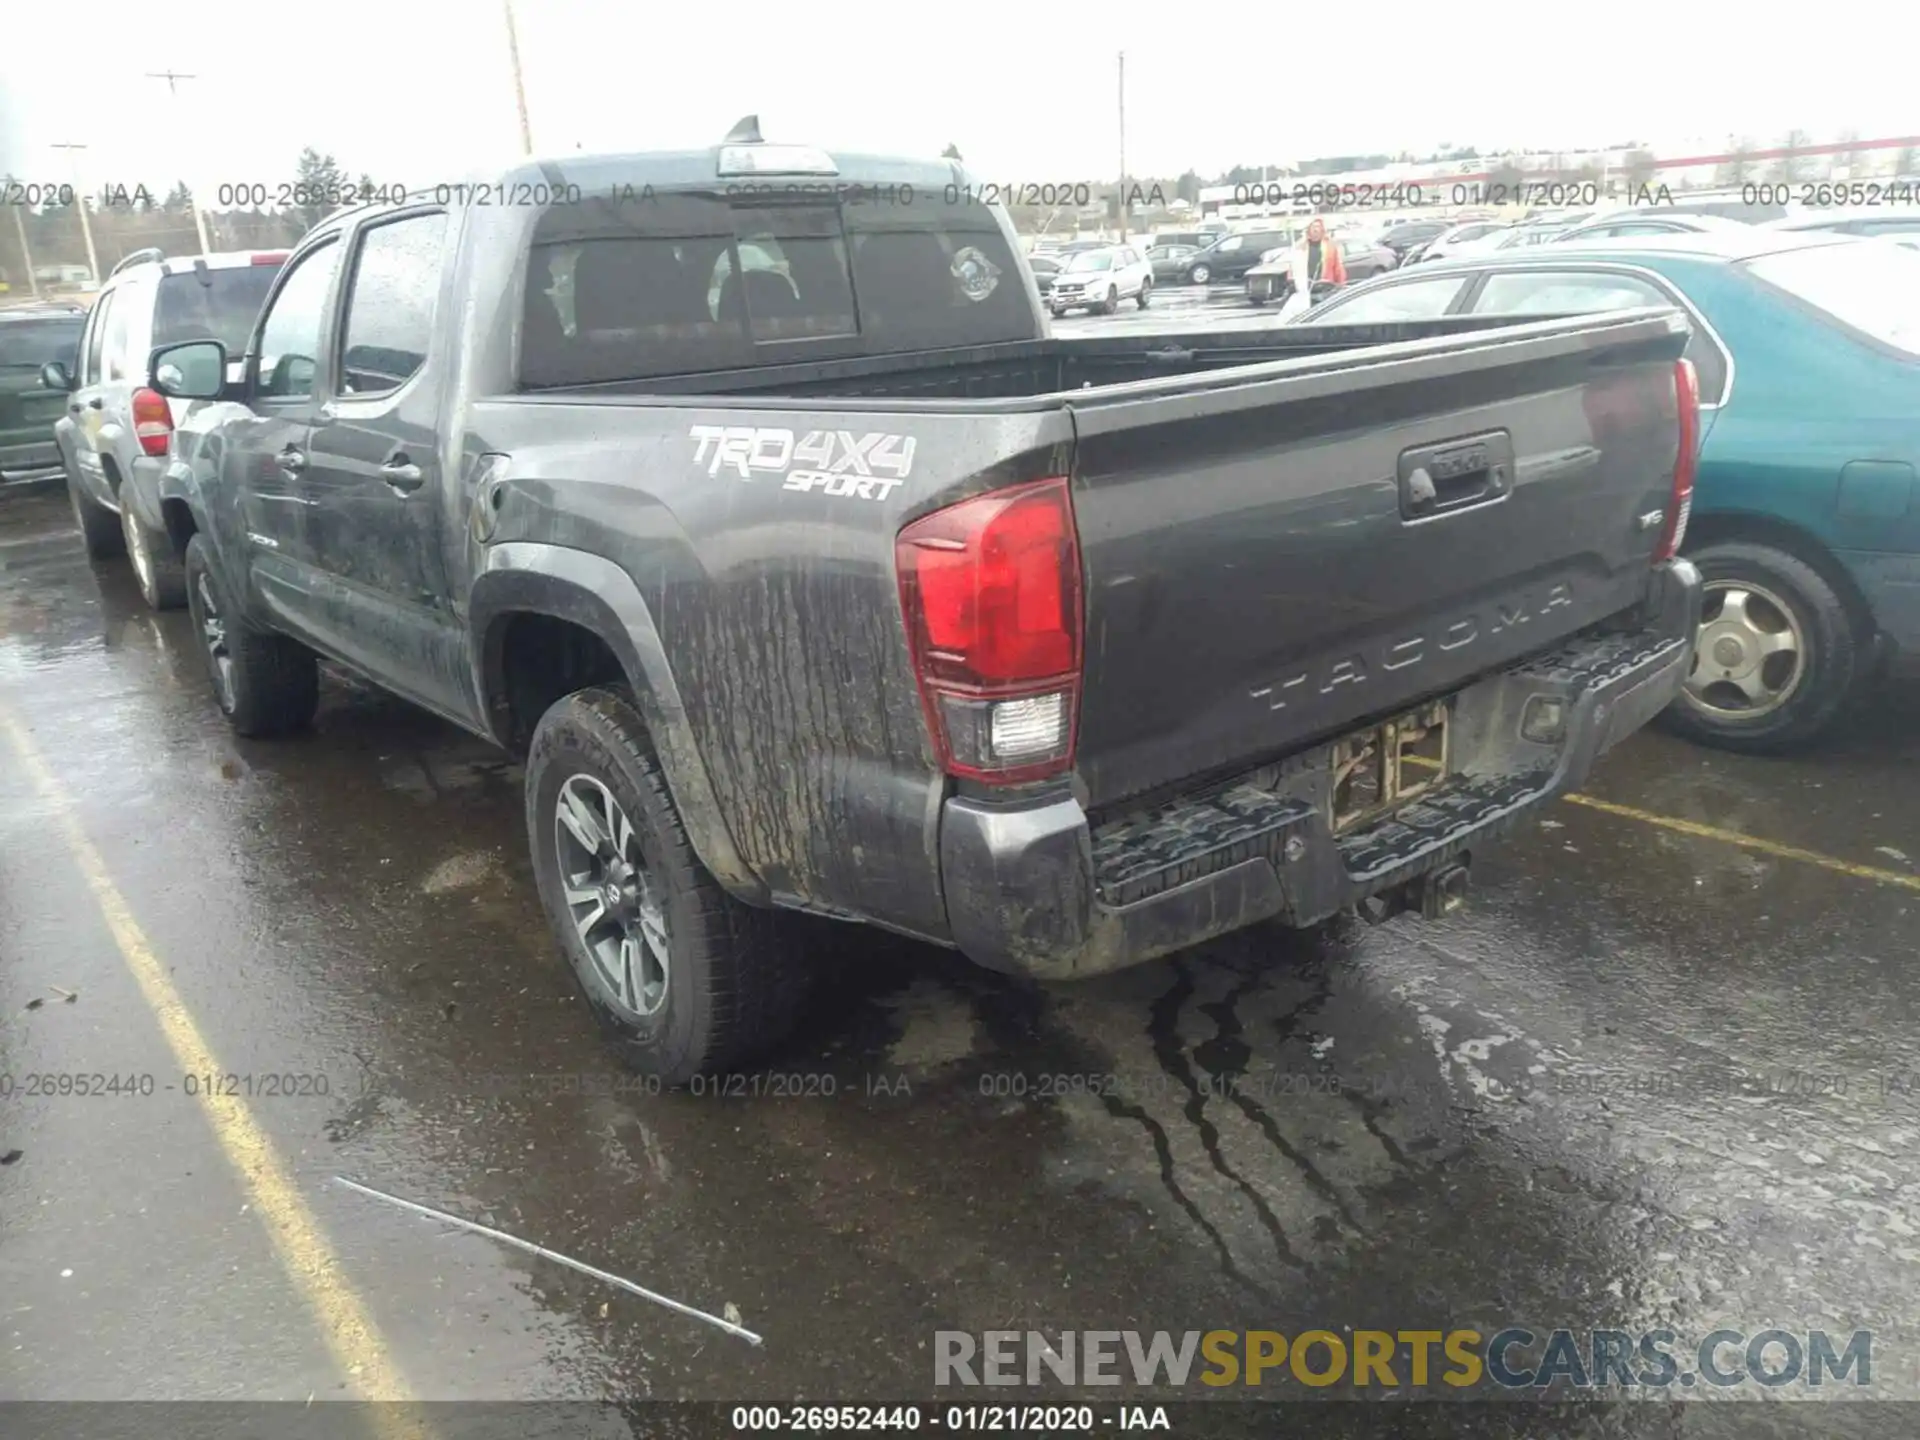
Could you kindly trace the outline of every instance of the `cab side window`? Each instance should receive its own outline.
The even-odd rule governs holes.
[[[280,287],[271,300],[261,330],[257,393],[260,398],[276,400],[306,398],[312,396],[326,320],[325,306],[341,247],[333,239],[297,259],[285,273]]]

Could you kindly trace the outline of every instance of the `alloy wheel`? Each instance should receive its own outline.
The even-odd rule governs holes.
[[[223,709],[232,713],[236,704],[234,680],[234,661],[229,645],[227,624],[215,600],[209,575],[203,570],[195,576],[194,585],[197,615],[205,651]]]
[[[567,913],[591,963],[620,1007],[641,1018],[655,1015],[665,1003],[671,972],[668,930],[662,888],[655,880],[632,823],[605,783],[583,772],[570,777],[561,787],[555,805],[556,855]]]
[[[1775,592],[1745,579],[1710,581],[1703,591],[1703,618],[1696,636],[1692,666],[1685,687],[1686,700],[1695,710],[1714,720],[1743,722],[1773,713],[1794,697],[1806,674],[1809,658],[1803,625],[1791,606]]]

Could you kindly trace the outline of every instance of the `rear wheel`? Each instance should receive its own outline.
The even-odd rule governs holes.
[[[196,534],[189,542],[185,562],[188,607],[218,704],[238,735],[253,737],[273,736],[300,729],[311,721],[318,701],[318,667],[313,653],[287,637],[247,628],[212,570],[204,539]]]
[[[786,945],[776,914],[737,902],[702,866],[685,832],[639,713],[624,692],[594,687],[560,699],[546,712],[535,731],[527,761],[525,790],[530,843],[542,905],[588,1005],[625,1064],[671,1086],[751,1058],[788,1031],[804,1000],[808,969]]]
[[[76,477],[69,472],[67,483],[71,506],[88,556],[95,560],[113,558],[124,552],[124,542],[118,518],[112,511],[86,494]]]
[[[1853,688],[1861,655],[1851,616],[1832,584],[1813,565],[1786,551],[1756,542],[1728,541],[1707,545],[1689,556],[1701,569],[1704,585],[1702,619],[1684,692],[1663,717],[1669,728],[1709,745],[1752,753],[1785,752],[1812,742],[1832,723]]]
[[[152,529],[139,520],[131,503],[123,494],[120,529],[139,589],[150,607],[156,611],[180,608],[186,602],[186,580],[184,567],[166,535]]]

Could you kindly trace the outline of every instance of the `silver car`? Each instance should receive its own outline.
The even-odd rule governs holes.
[[[66,395],[65,414],[54,424],[55,437],[73,508],[90,558],[103,559],[127,553],[144,597],[158,610],[184,604],[184,579],[173,547],[166,543],[156,487],[174,428],[197,402],[168,399],[146,386],[148,357],[157,348],[195,339],[218,339],[234,357],[243,354],[258,312],[286,256],[284,252],[228,252],[173,258],[151,249],[128,256],[115,266],[93,305],[80,347],[76,374],[57,363],[44,367],[43,384]]]

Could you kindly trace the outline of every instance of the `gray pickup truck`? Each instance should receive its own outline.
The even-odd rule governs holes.
[[[219,704],[242,735],[284,733],[311,720],[321,656],[526,757],[526,815],[540,895],[583,991],[629,1063],[673,1083],[744,1060],[782,1033],[808,976],[782,909],[876,924],[1042,980],[1128,966],[1269,918],[1303,926],[1342,910],[1442,912],[1459,899],[1471,849],[1583,779],[1597,756],[1667,705],[1681,685],[1698,610],[1698,574],[1675,556],[1690,493],[1696,408],[1682,316],[1664,309],[1518,324],[1463,322],[1053,338],[1004,211],[982,204],[958,167],[768,145],[750,125],[710,150],[548,162],[322,222],[285,263],[237,366],[211,341],[156,350],[149,383],[197,405],[175,434],[160,497]]]

